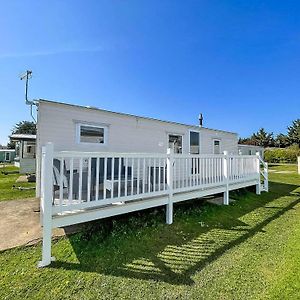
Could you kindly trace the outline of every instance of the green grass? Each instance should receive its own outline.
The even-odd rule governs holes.
[[[23,191],[11,189],[13,185],[27,187],[31,187],[35,186],[35,183],[16,183],[16,179],[21,175],[17,173],[5,175],[1,172],[3,171],[7,171],[11,172],[14,171],[18,171],[18,168],[15,167],[11,165],[5,165],[5,167],[4,168],[0,168],[0,201],[7,200],[21,199],[35,196],[35,191],[33,190],[23,190]]]
[[[89,226],[87,231],[73,235],[68,238],[62,238],[53,243],[53,254],[57,260],[49,268],[37,269],[36,265],[41,255],[41,245],[10,250],[0,253],[0,299],[300,299],[300,176],[295,173],[291,174],[270,173],[270,192],[258,196],[251,192],[242,191],[231,195],[236,201],[229,206],[216,206],[205,204],[201,201],[190,201],[175,207],[175,220],[173,225],[164,225],[164,209],[153,209],[96,222]],[[289,168],[296,171],[296,166],[273,166],[278,170]]]

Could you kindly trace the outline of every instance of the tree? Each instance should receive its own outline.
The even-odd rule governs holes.
[[[239,142],[239,144],[250,145],[255,145],[255,141],[248,137],[249,138],[239,138],[238,144]]]
[[[294,144],[298,144],[300,148],[300,119],[296,119],[298,120],[293,121],[291,126],[288,127],[288,134],[287,134],[289,142],[291,145]]]
[[[12,130],[12,134],[36,134],[36,124],[34,122],[28,121],[22,121],[15,124]]]
[[[267,133],[264,128],[260,128],[258,132],[257,133],[253,133],[253,134],[250,139],[254,141],[256,145],[264,147],[269,147],[274,145],[273,133]]]
[[[275,141],[276,146],[278,146],[280,148],[284,148],[289,146],[290,144],[288,137],[288,136],[281,133],[276,136]]]
[[[11,132],[11,134],[36,134],[36,125],[34,122],[28,121],[21,121],[17,123],[16,123],[13,128]],[[9,143],[8,141],[7,147],[13,149],[15,148],[15,142],[12,142],[11,139]]]

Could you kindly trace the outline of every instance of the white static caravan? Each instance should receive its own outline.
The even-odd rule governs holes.
[[[10,137],[11,141],[17,142],[16,143],[16,149],[15,166],[19,167],[19,170],[20,174],[33,173],[37,172],[36,171],[36,135],[28,134],[12,134]]]
[[[37,156],[41,155],[41,148],[49,142],[53,143],[55,151],[107,152],[112,153],[167,153],[167,148],[174,148],[174,153],[191,154],[221,154],[225,151],[232,155],[238,154],[238,134],[221,130],[210,129],[194,125],[189,125],[156,119],[109,111],[92,107],[88,107],[56,102],[47,100],[39,100],[38,105],[37,140]],[[39,158],[37,158],[37,196],[40,196],[39,163]]]
[[[173,203],[223,193],[223,204],[229,205],[229,191],[255,185],[257,194],[268,190],[268,175],[267,166],[258,155],[238,155],[238,139],[237,134],[223,131],[119,113],[92,108],[40,100],[38,104],[37,145],[37,196],[41,196],[41,219],[43,226],[43,243],[42,260],[39,264],[40,268],[51,264],[51,229],[108,217],[158,206],[166,206],[166,224],[173,223]],[[262,164],[265,171],[259,170]]]
[[[256,153],[259,153],[262,158],[264,157],[264,149],[263,147],[254,145],[238,144],[238,153],[241,155],[256,155]]]

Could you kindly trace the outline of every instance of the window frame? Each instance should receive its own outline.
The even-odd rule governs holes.
[[[106,146],[107,145],[108,127],[104,125],[100,125],[88,123],[84,123],[80,122],[82,123],[76,123],[76,140],[77,144],[86,145],[102,146]],[[83,126],[96,128],[103,129],[104,139],[103,138],[103,143],[81,142],[81,127]]]
[[[11,153],[9,152],[5,152],[5,161],[10,161],[11,159]],[[7,156],[8,154],[8,158],[7,160]]]
[[[189,130],[188,139],[189,154],[196,155],[198,155],[196,154],[192,154],[191,151],[190,136],[191,132],[193,132],[198,133],[199,137],[198,145],[199,149],[199,153],[198,154],[201,154],[201,141],[200,143],[201,137],[201,132],[196,130]]]
[[[221,139],[213,139],[213,145],[212,143],[213,149],[213,153],[214,155],[218,155],[222,154],[222,144]],[[219,152],[221,152],[217,154],[216,152],[215,154],[215,142],[218,141],[219,143]]]
[[[181,149],[181,153],[176,153],[178,154],[182,154],[184,153],[183,148],[184,150],[184,134],[180,133],[171,132],[167,132],[167,148],[169,148],[169,137],[173,135],[174,136],[181,136],[181,144],[182,142]],[[174,153],[176,154],[175,151]]]

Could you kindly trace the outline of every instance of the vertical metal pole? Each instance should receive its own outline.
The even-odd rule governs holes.
[[[44,154],[44,160],[43,167],[44,165],[43,180],[41,183],[43,186],[43,199],[41,199],[42,203],[42,207],[41,212],[43,212],[43,227],[42,234],[43,232],[42,255],[42,261],[38,262],[38,267],[44,267],[50,264],[54,257],[51,257],[51,245],[52,223],[52,210],[53,188],[53,143],[48,143],[44,148],[45,153]]]
[[[173,153],[174,155],[173,149],[169,148],[168,147],[167,154],[167,185],[169,193],[169,200],[167,205],[166,206],[166,223],[168,224],[172,224],[173,222],[173,170],[174,158]]]
[[[223,168],[225,183],[225,189],[223,197],[223,204],[225,205],[229,205],[229,168],[228,155],[228,151],[224,151],[223,164]]]

